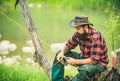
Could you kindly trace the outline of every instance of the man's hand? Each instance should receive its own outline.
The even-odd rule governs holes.
[[[75,65],[76,63],[76,59],[70,57],[66,57],[68,58],[66,59],[67,63],[71,65]]]
[[[64,54],[62,50],[57,56],[57,59],[60,63],[62,61]]]

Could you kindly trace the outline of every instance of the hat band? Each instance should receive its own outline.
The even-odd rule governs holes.
[[[88,23],[90,22],[86,19],[75,19],[75,23]]]

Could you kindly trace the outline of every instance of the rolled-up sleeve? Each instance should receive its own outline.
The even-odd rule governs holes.
[[[67,41],[65,45],[70,49],[74,49],[78,44],[76,33],[74,33],[74,35]]]

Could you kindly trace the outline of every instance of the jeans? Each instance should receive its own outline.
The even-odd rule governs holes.
[[[84,64],[77,65],[78,67],[78,74],[74,77],[73,77],[72,81],[89,81],[91,77],[97,73],[99,73],[105,71],[105,69],[102,65],[98,63],[99,64],[86,64],[82,65]],[[61,52],[59,51],[58,51],[55,57],[52,67],[52,81],[63,81],[64,77],[64,64],[63,64],[59,62],[58,63],[56,56]],[[70,51],[64,55],[67,57],[69,57],[67,56],[77,59],[85,59],[81,57],[79,53]]]

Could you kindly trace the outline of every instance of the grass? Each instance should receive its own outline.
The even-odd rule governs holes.
[[[17,65],[8,65],[0,64],[0,81],[49,81],[49,80],[46,75],[42,69],[42,68],[37,67],[39,66],[33,66],[28,64],[20,65],[15,66]],[[76,75],[77,71],[77,69],[75,67],[71,66],[70,67],[70,68],[65,68],[65,75],[74,76]],[[71,68],[75,68],[73,69],[75,70],[72,69],[71,71]]]
[[[41,68],[40,69],[26,64],[27,65],[22,66],[22,65],[17,66],[13,65],[8,66],[1,64],[0,65],[0,81],[49,81],[47,77]]]

